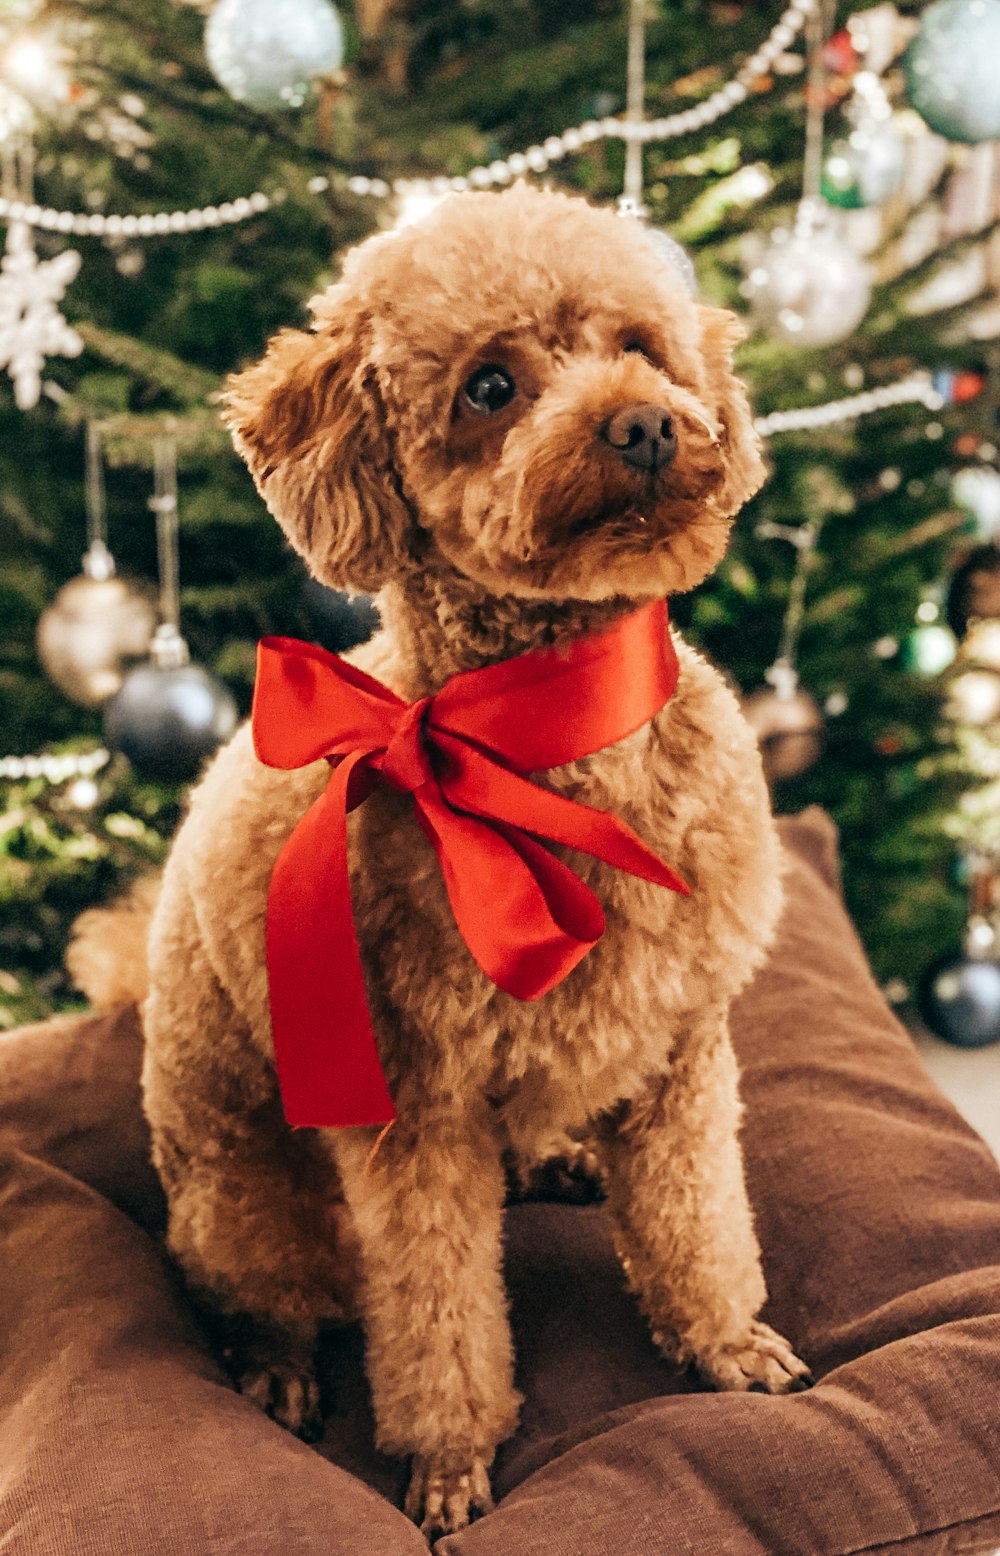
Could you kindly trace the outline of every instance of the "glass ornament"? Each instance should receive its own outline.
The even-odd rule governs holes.
[[[871,282],[867,265],[845,242],[829,229],[799,227],[795,231],[779,230],[773,233],[767,246],[753,264],[742,287],[758,324],[783,341],[807,347],[821,347],[847,339],[866,315],[871,295]]]
[[[105,707],[104,739],[110,749],[122,752],[141,776],[165,782],[188,782],[197,776],[204,761],[235,732],[238,721],[237,705],[228,689],[200,665],[159,663],[153,662],[136,667],[125,679],[120,689]]]
[[[114,575],[96,577],[86,572],[65,584],[39,618],[36,630],[37,653],[48,678],[73,702],[84,707],[99,707],[118,691],[130,666],[147,655],[158,619],[153,589]]]
[[[694,265],[689,255],[679,242],[664,230],[651,228],[647,232],[648,237],[658,252],[679,275],[686,289],[693,297],[698,294],[698,283]]]
[[[963,469],[956,473],[951,483],[951,497],[956,506],[968,514],[972,521],[977,536],[984,540],[994,540],[1000,533],[1000,471],[987,466],[974,466]]]
[[[310,576],[303,583],[302,600],[313,630],[320,644],[331,652],[339,654],[367,641],[380,627],[380,618],[377,608],[369,596],[331,589]]]
[[[758,689],[746,697],[742,704],[743,715],[756,735],[761,752],[765,775],[769,783],[781,782],[801,775],[818,761],[823,749],[825,722],[823,712],[814,698],[799,686],[783,685]]]
[[[892,121],[863,120],[846,139],[834,142],[823,166],[821,192],[829,204],[844,209],[856,209],[884,204],[900,189],[905,167],[905,146]]]
[[[1000,1041],[1000,964],[994,960],[963,952],[949,954],[932,965],[922,979],[918,991],[918,1009],[927,1026],[941,1039],[955,1046],[967,1048],[980,1048]]]
[[[904,56],[903,66],[910,103],[935,133],[953,142],[976,143],[1000,138],[1000,0],[937,0],[922,15],[919,28]]]
[[[904,638],[901,647],[901,661],[905,668],[916,674],[932,677],[940,674],[949,667],[956,657],[958,646],[956,637],[947,626],[937,623],[921,623]]]
[[[237,100],[260,109],[299,107],[306,101],[312,76],[330,74],[341,67],[344,53],[343,27],[338,13],[329,0],[281,0],[218,0],[208,19],[204,41],[209,65],[218,82]]]
[[[1000,718],[1000,673],[985,667],[974,667],[963,669],[950,681],[948,700],[945,711],[948,717],[963,725],[980,728],[992,725]]]

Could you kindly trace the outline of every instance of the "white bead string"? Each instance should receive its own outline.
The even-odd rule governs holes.
[[[732,79],[697,106],[664,117],[642,121],[615,117],[586,121],[523,151],[472,169],[464,176],[385,180],[352,175],[345,186],[353,194],[384,198],[395,195],[428,194],[438,196],[504,184],[530,173],[544,173],[551,163],[578,152],[603,138],[646,143],[665,141],[709,126],[736,108],[748,96],[750,83],[767,73],[803,29],[806,21],[816,8],[819,0],[793,0],[756,52],[747,59]]]
[[[931,411],[939,411],[945,403],[943,396],[934,388],[929,374],[920,371],[896,382],[866,392],[816,406],[774,412],[756,419],[754,424],[759,436],[769,437],[779,433],[810,430],[833,426],[891,407],[906,404],[921,404]]]
[[[14,781],[41,777],[51,784],[58,784],[80,777],[91,777],[110,762],[110,752],[102,747],[87,752],[43,755],[11,756],[0,758],[0,780]]]
[[[549,137],[542,143],[454,177],[380,179],[358,175],[347,178],[346,188],[352,194],[377,198],[425,193],[437,196],[506,184],[529,173],[544,173],[550,164],[606,138],[648,143],[666,140],[706,128],[733,110],[748,97],[750,82],[766,74],[799,34],[819,0],[793,0],[756,52],[748,58],[731,80],[698,105],[661,118],[643,121],[612,117],[588,121]],[[81,237],[140,238],[194,232],[242,222],[271,208],[276,199],[258,191],[248,196],[192,210],[124,215],[63,211],[16,199],[0,198],[0,220],[21,221],[34,228]],[[328,188],[331,180],[321,176],[309,180],[309,190],[317,194]]]
[[[0,198],[0,220],[18,221],[34,228],[79,236],[137,238],[192,232],[236,224],[269,210],[275,200],[259,190],[249,196],[192,210],[125,215],[61,211],[16,199]]]

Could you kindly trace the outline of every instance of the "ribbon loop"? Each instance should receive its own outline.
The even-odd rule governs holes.
[[[437,853],[457,927],[476,962],[498,987],[519,999],[538,999],[566,977],[603,934],[604,916],[594,892],[543,844],[546,839],[591,854],[614,867],[684,894],[686,884],[620,819],[531,784],[523,774],[566,763],[613,745],[650,721],[667,702],[676,685],[678,669],[664,602],[653,602],[599,635],[453,677],[436,695],[408,704],[365,673],[324,650],[289,639],[266,639],[260,644],[252,723],[256,755],[269,766],[293,769],[325,757],[337,759],[326,791],[299,823],[276,861],[268,894],[267,953],[275,1058],[286,1116],[290,1125],[330,1126],[387,1123],[395,1117],[372,1030],[350,901],[345,813],[363,801],[378,777],[412,797],[420,825]]]

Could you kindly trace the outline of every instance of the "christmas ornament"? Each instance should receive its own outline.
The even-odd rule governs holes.
[[[651,228],[648,232],[649,239],[664,259],[677,271],[687,290],[693,297],[698,294],[698,283],[694,265],[689,255],[679,242],[664,230]]]
[[[232,735],[239,720],[236,703],[226,687],[202,667],[191,663],[188,647],[179,630],[179,606],[176,455],[173,443],[161,438],[154,446],[156,491],[150,505],[156,515],[162,621],[151,641],[150,662],[132,669],[104,710],[104,735],[107,746],[126,755],[140,774],[166,782],[183,782],[195,778],[205,758]]]
[[[101,559],[88,552],[83,559],[83,575],[68,581],[39,619],[36,636],[37,652],[49,679],[72,701],[83,707],[98,707],[118,690],[131,663],[145,658],[158,620],[153,595],[113,574],[102,574],[93,565]]]
[[[804,346],[825,346],[848,338],[867,312],[872,287],[867,267],[855,252],[832,231],[810,220],[799,223],[794,231],[775,230],[767,246],[751,266],[742,289],[759,324],[783,340]]]
[[[105,709],[104,739],[111,748],[123,753],[141,775],[167,782],[186,782],[196,777],[204,760],[232,735],[238,723],[238,709],[228,689],[201,666],[186,661],[187,648],[182,639],[161,627],[152,644],[152,662],[133,669]]]
[[[958,1047],[979,1048],[1000,1041],[1000,962],[990,958],[960,952],[952,953],[933,964],[921,981],[918,991],[918,1008],[925,1023],[938,1037]]]
[[[1000,472],[988,466],[971,466],[957,472],[951,483],[951,498],[955,505],[967,513],[973,521],[977,536],[984,540],[994,540],[1000,533]]]
[[[83,342],[55,307],[79,269],[80,253],[70,249],[50,260],[39,262],[34,251],[31,230],[25,223],[13,222],[8,229],[5,255],[0,265],[0,368],[5,368],[13,381],[16,405],[23,411],[36,406],[41,390],[41,371],[46,357],[53,355],[75,357],[83,350]]]
[[[946,715],[958,723],[975,727],[983,727],[994,724],[1000,717],[1000,673],[986,668],[962,669],[949,683]]]
[[[909,101],[933,131],[951,141],[973,143],[1000,138],[1000,72],[996,69],[1000,53],[1000,0],[938,0],[922,13],[919,30],[907,50],[903,62]]]
[[[1000,618],[1000,547],[992,543],[975,546],[970,550],[953,575],[947,598],[946,613],[948,622],[957,637],[963,638],[973,618]]]
[[[116,576],[115,562],[106,544],[105,505],[98,430],[88,423],[86,443],[86,501],[88,546],[82,561],[82,575],[67,582],[40,616],[36,629],[36,650],[48,677],[72,701],[84,707],[98,707],[117,691],[130,664],[146,657],[157,621],[155,595],[148,587]]]
[[[773,684],[748,695],[742,703],[743,714],[756,736],[761,750],[765,776],[770,784],[795,778],[809,769],[821,757],[824,740],[824,714],[815,699],[799,687],[797,674],[793,671],[785,678],[777,678],[774,667],[767,673]]]
[[[368,640],[379,628],[380,618],[377,609],[369,597],[330,589],[308,576],[303,584],[302,598],[313,629],[322,646],[334,653],[342,653]]]
[[[901,187],[905,164],[905,149],[903,141],[891,121],[872,120],[861,121],[847,138],[833,142],[823,167],[821,191],[828,203],[843,209],[853,209],[884,204]]]
[[[220,84],[236,99],[261,109],[299,107],[306,101],[311,77],[331,74],[340,68],[344,56],[343,31],[339,15],[329,0],[285,0],[279,5],[272,0],[218,0],[206,26],[205,43],[209,65]]]
[[[904,637],[901,645],[900,658],[905,668],[920,675],[933,676],[941,674],[955,659],[958,647],[955,635],[946,625],[934,622],[920,623]]]
[[[932,377],[932,385],[944,402],[958,404],[966,403],[977,397],[987,386],[987,378],[985,374],[969,370],[955,371],[948,369],[942,369],[935,372]]]
[[[961,657],[963,661],[1000,673],[1000,619],[994,618],[974,619],[970,624],[961,648]]]

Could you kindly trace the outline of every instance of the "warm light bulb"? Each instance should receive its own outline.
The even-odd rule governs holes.
[[[447,195],[433,192],[425,186],[414,185],[400,194],[395,225],[397,229],[407,227],[420,221],[440,205]]]

